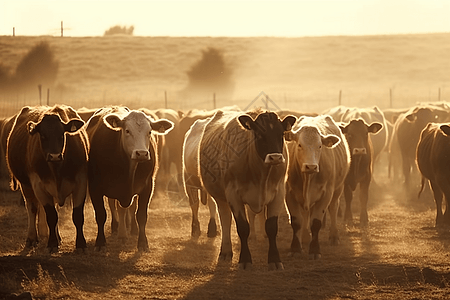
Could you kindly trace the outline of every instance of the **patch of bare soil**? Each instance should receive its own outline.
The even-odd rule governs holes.
[[[75,228],[71,221],[71,208],[60,209],[60,227],[63,243],[58,254],[48,254],[44,242],[31,251],[23,251],[27,226],[25,208],[9,197],[3,197],[0,202],[0,299],[29,291],[34,299],[390,299],[445,299],[450,297],[450,272],[449,257],[450,231],[446,229],[437,230],[434,226],[435,213],[432,200],[424,199],[411,202],[390,186],[382,183],[371,192],[368,229],[360,228],[357,196],[354,205],[355,226],[346,226],[340,218],[340,246],[331,246],[328,242],[328,226],[321,231],[322,260],[310,261],[306,252],[298,256],[290,256],[289,249],[292,234],[287,215],[280,218],[278,244],[285,271],[267,271],[268,242],[261,236],[249,242],[253,260],[253,269],[244,271],[238,269],[239,243],[235,228],[232,228],[234,256],[231,264],[217,262],[220,245],[220,237],[206,238],[206,230],[209,214],[206,207],[200,207],[202,234],[198,239],[190,239],[191,213],[186,202],[170,199],[164,194],[156,195],[150,207],[147,229],[150,251],[146,253],[137,251],[137,238],[131,235],[126,242],[121,241],[114,235],[107,236],[108,248],[101,252],[94,252],[93,248],[97,230],[92,205],[87,202],[85,233],[89,249],[84,253],[74,252]],[[110,232],[108,218],[106,231]]]

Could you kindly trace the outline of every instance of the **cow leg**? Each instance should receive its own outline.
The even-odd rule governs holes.
[[[200,225],[198,217],[199,203],[199,191],[198,189],[191,186],[187,186],[187,192],[189,200],[189,202],[192,214],[191,231],[191,237],[196,238],[200,237]]]
[[[246,210],[248,219],[250,228],[249,240],[256,240],[256,234],[255,223],[256,215],[247,205]]]
[[[331,219],[330,230],[329,238],[331,245],[338,245],[339,243],[339,236],[337,226],[337,219],[339,204],[339,200],[342,193],[343,188],[338,189],[340,190],[335,191],[329,207],[330,219]]]
[[[97,236],[95,244],[95,250],[99,251],[103,249],[102,248],[106,246],[106,240],[105,236],[104,227],[106,221],[107,215],[106,210],[104,204],[103,195],[99,194],[94,194],[90,189],[90,194],[92,203],[94,208],[96,221],[98,229]]]
[[[238,208],[232,207],[232,211],[235,219],[238,235],[240,239],[241,247],[239,261],[239,269],[247,269],[251,266],[252,262],[250,251],[248,245],[248,239],[250,232],[250,227],[246,216],[244,204],[238,206]]]
[[[148,208],[152,190],[153,188],[153,182],[150,182],[146,188],[143,192],[139,194],[138,199],[134,199],[134,201],[138,201],[137,205],[138,205],[136,213],[136,217],[138,225],[139,230],[138,239],[138,250],[143,251],[148,251],[149,249],[148,242],[146,234],[146,227],[148,215]]]
[[[116,199],[110,198],[108,196],[108,203],[111,213],[111,231],[113,234],[118,232],[119,220],[118,222],[119,218],[116,206],[117,202]]]
[[[207,237],[211,238],[216,237],[218,233],[217,228],[216,218],[217,212],[217,206],[215,202],[210,196],[206,194],[206,191],[202,190],[201,192],[202,198],[203,196],[207,197],[207,202],[209,210],[210,215],[210,219],[208,225]]]
[[[301,240],[299,236],[300,232],[302,219],[300,216],[300,206],[291,191],[286,194],[286,203],[289,211],[290,219],[290,223],[293,231],[293,235],[291,243],[290,250],[293,253],[301,253],[302,249]]]
[[[127,210],[130,208],[125,208],[120,205],[117,203],[118,223],[118,238],[122,243],[126,242],[127,238]]]
[[[276,197],[272,202],[268,204],[267,209],[267,219],[265,222],[265,229],[269,242],[268,260],[269,270],[284,269],[284,267],[281,261],[278,249],[276,240],[278,231],[278,219],[282,208],[284,204],[285,193],[279,191]],[[264,208],[261,214],[264,215]]]
[[[311,223],[311,227],[312,239],[310,245],[309,251],[309,255],[310,259],[315,259],[313,260],[319,259],[321,258],[321,254],[319,240],[319,232],[321,228],[322,224],[321,219],[318,219],[314,218]]]
[[[37,226],[39,239],[42,240],[48,239],[49,235],[49,229],[47,224],[47,220],[45,211],[42,205],[38,202],[37,205]],[[58,231],[58,235],[59,237],[59,233]],[[60,241],[60,236],[59,239]]]
[[[58,250],[59,243],[58,241],[56,229],[58,221],[58,215],[54,204],[45,204],[44,207],[46,214],[48,227],[49,229],[49,236],[47,248],[49,248],[50,253]]]
[[[139,234],[139,228],[136,217],[137,203],[137,201],[133,201],[133,202],[127,210],[127,214],[130,222],[130,232],[132,236],[138,236]]]
[[[231,239],[231,228],[232,214],[229,206],[227,202],[222,200],[218,200],[217,202],[220,219],[222,231],[222,235],[221,248],[218,260],[223,261],[231,262],[233,255]]]
[[[84,221],[84,208],[86,199],[87,187],[87,178],[83,179],[75,189],[72,195],[73,205],[72,219],[77,231],[76,236],[76,249],[83,249],[87,248],[86,241],[83,231]]]
[[[353,221],[352,208],[351,206],[353,197],[353,191],[350,185],[349,184],[345,184],[344,189],[345,206],[344,221],[349,225],[353,225]]]
[[[21,189],[25,202],[27,211],[28,219],[28,224],[27,237],[25,245],[25,248],[35,247],[38,243],[38,237],[36,225],[36,218],[39,208],[39,203],[34,194],[32,188],[21,184]]]
[[[360,226],[363,227],[367,227],[368,225],[368,215],[367,208],[369,193],[369,186],[371,181],[371,177],[372,176],[368,175],[363,182],[360,183],[360,207],[361,205],[360,212]]]
[[[439,186],[436,182],[429,180],[432,189],[436,205],[436,221],[435,226],[438,227],[443,225],[444,223],[444,219],[442,209],[443,193]]]

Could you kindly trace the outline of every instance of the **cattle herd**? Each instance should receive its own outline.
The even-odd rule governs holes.
[[[450,225],[450,213],[447,208],[450,197],[450,121],[450,108],[446,102],[434,103],[421,103],[406,109],[353,108],[338,106],[319,113],[288,111],[267,112],[259,109],[243,112],[236,107],[227,107],[210,111],[200,110],[180,112],[169,109],[152,110],[144,109],[132,110],[122,106],[110,106],[97,109],[75,109],[66,105],[23,107],[16,115],[0,120],[1,147],[6,163],[11,189],[21,191],[25,201],[28,218],[28,230],[25,248],[35,247],[39,240],[46,239],[49,252],[57,252],[61,240],[58,230],[58,207],[70,200],[73,207],[73,222],[76,228],[75,250],[84,251],[87,246],[83,231],[85,204],[88,198],[92,202],[98,227],[95,249],[100,250],[106,246],[105,229],[107,214],[104,201],[107,197],[111,213],[111,228],[121,239],[127,235],[127,225],[138,238],[137,249],[145,251],[149,249],[145,230],[149,204],[156,187],[166,185],[173,168],[181,175],[179,184],[192,209],[192,237],[198,237],[201,233],[198,212],[200,202],[208,205],[210,213],[207,235],[214,238],[218,233],[217,218],[221,225],[221,248],[217,259],[230,262],[232,258],[231,226],[234,219],[240,242],[239,268],[245,269],[251,266],[252,258],[248,245],[249,236],[255,233],[255,225],[262,227],[269,243],[268,254],[269,269],[284,269],[277,246],[278,218],[286,208],[289,215],[292,232],[291,253],[300,253],[305,246],[311,260],[321,258],[319,235],[328,214],[330,221],[330,244],[339,243],[337,224],[341,198],[345,205],[344,222],[354,224],[351,206],[354,192],[359,187],[360,214],[358,223],[362,227],[370,226],[367,207],[374,168],[380,168],[381,156],[387,157],[389,178],[394,182],[401,182],[404,189],[415,198],[429,181],[436,203],[436,226]],[[421,189],[416,188],[417,178],[421,183]]]

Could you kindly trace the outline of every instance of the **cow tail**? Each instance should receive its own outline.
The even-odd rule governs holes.
[[[14,177],[12,177],[10,183],[10,187],[12,191],[17,191],[19,188],[19,184],[16,178]]]
[[[420,196],[424,189],[426,179],[423,175],[422,177],[421,182],[421,188],[418,194],[418,198],[420,198]]]

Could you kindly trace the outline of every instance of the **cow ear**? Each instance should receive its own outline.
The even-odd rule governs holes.
[[[440,127],[441,130],[448,136],[450,136],[450,126],[447,124],[442,124]]]
[[[248,130],[252,130],[253,125],[254,121],[249,115],[242,115],[238,117],[238,120],[243,127]]]
[[[298,119],[295,116],[289,115],[285,117],[282,122],[282,126],[285,132],[291,131],[292,127],[296,121]]]
[[[110,129],[117,131],[120,131],[123,122],[122,121],[118,115],[114,114],[110,114],[106,116],[103,119],[104,124]]]
[[[73,132],[71,133],[78,131],[84,125],[84,121],[76,119],[74,119],[68,122],[68,123],[64,125],[64,128],[66,132]]]
[[[34,135],[35,133],[39,131],[39,123],[36,123],[32,121],[29,121],[27,124],[27,128],[28,132],[30,135]]]
[[[383,125],[381,123],[375,122],[373,123],[369,126],[368,127],[368,132],[373,134],[377,134],[383,127]]]
[[[417,118],[418,117],[414,114],[409,114],[405,116],[405,120],[411,123],[414,122],[415,122],[415,121]]]
[[[164,135],[170,132],[174,127],[174,123],[166,119],[159,119],[161,120],[154,121],[150,121],[151,123],[152,132],[154,130],[156,134],[163,135]]]
[[[327,147],[329,148],[333,148],[338,145],[341,140],[338,136],[334,135],[330,134],[332,135],[322,136],[322,144]]]
[[[339,122],[339,128],[340,128],[342,133],[345,134],[348,132],[348,124],[342,123],[344,122]]]

